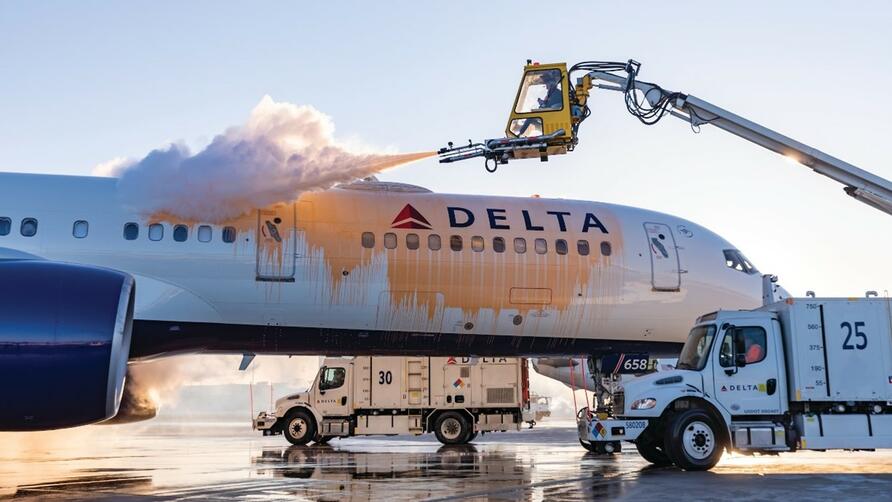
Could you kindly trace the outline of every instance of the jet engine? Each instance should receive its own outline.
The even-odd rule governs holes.
[[[132,328],[134,296],[134,280],[130,275],[112,270],[83,265],[37,260],[2,260],[0,264],[0,430],[11,431],[45,430],[89,424],[110,418],[118,412],[124,385]]]

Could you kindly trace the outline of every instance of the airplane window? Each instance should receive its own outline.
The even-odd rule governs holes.
[[[384,233],[384,247],[387,249],[395,249],[397,246],[397,241],[395,233]]]
[[[536,254],[543,254],[547,253],[547,241],[541,238],[537,238],[534,242],[534,246]]]
[[[463,247],[462,237],[457,235],[452,235],[450,238],[450,248],[454,251],[461,251]]]
[[[741,252],[735,249],[727,249],[723,251],[727,267],[752,275],[758,273],[758,271]]]
[[[515,238],[514,241],[514,249],[516,253],[521,254],[525,253],[526,251],[526,242],[524,238]]]
[[[197,237],[200,242],[210,242],[212,239],[212,228],[207,225],[201,225],[198,229],[198,233]]]
[[[589,255],[590,251],[589,242],[585,240],[577,240],[577,251],[579,255],[584,256]]]
[[[568,246],[566,240],[562,239],[558,239],[555,243],[555,247],[556,251],[559,255],[566,255],[568,252]]]
[[[227,243],[231,243],[235,241],[237,233],[235,227],[228,226],[223,228],[222,237],[223,242]]]
[[[20,228],[21,235],[27,237],[31,237],[37,234],[38,223],[35,218],[26,218],[22,220]]]
[[[428,248],[435,251],[441,249],[441,237],[437,234],[430,234],[428,237]]]
[[[183,242],[187,240],[188,234],[188,228],[184,225],[175,225],[173,232],[173,237],[176,242]]]
[[[374,233],[370,232],[363,232],[361,238],[362,246],[365,248],[374,248],[375,244],[375,237]]]
[[[503,253],[506,249],[504,238],[500,237],[494,237],[492,245],[494,251],[498,253]]]
[[[163,238],[164,228],[162,224],[151,224],[149,227],[149,231],[148,236],[150,240],[155,241],[159,241]]]
[[[411,250],[417,250],[420,245],[420,239],[418,234],[410,233],[406,235],[406,247]]]
[[[602,241],[600,245],[601,254],[604,256],[610,256],[612,253],[612,248],[611,243],[606,241]]]
[[[0,236],[4,236],[9,234],[11,227],[11,219],[7,217],[2,217],[0,220]]]
[[[139,232],[139,227],[137,223],[130,222],[125,224],[124,229],[123,235],[126,240],[133,240],[137,239]]]
[[[471,246],[472,250],[476,252],[480,252],[484,250],[484,241],[483,237],[479,236],[473,236],[471,239]]]
[[[88,234],[89,226],[87,221],[82,220],[74,221],[73,230],[73,236],[76,238],[85,238]]]

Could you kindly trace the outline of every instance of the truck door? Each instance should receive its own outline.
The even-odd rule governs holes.
[[[714,353],[713,369],[716,400],[732,415],[778,415],[782,413],[779,372],[782,359],[779,352],[780,343],[776,340],[777,334],[770,325],[743,325],[726,329]]]
[[[258,210],[257,230],[256,271],[256,280],[274,282],[293,282],[295,273],[296,232],[295,227],[295,209],[294,204],[281,204],[273,207]]]
[[[320,371],[319,381],[315,387],[314,396],[315,407],[324,417],[341,416],[346,416],[350,414],[350,393],[352,377],[349,363],[342,366],[325,366]]]
[[[680,287],[680,265],[675,240],[671,228],[666,224],[648,222],[644,224],[650,255],[652,275],[652,288],[657,291],[678,291]]]

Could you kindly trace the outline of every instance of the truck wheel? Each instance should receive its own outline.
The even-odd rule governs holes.
[[[716,465],[724,452],[725,445],[719,428],[712,417],[702,409],[692,409],[678,414],[671,418],[667,428],[664,443],[664,451],[671,460],[680,468],[686,470],[708,470]]]
[[[656,466],[667,466],[673,463],[663,449],[663,446],[653,442],[642,441],[638,441],[635,443],[638,452],[646,461]]]
[[[286,439],[291,443],[295,445],[307,445],[316,435],[316,425],[313,417],[303,410],[298,410],[287,415],[283,429],[283,433]]]
[[[455,412],[447,412],[440,415],[437,419],[434,426],[435,435],[440,442],[447,445],[456,444],[463,444],[467,442],[471,432],[468,421],[462,414]]]

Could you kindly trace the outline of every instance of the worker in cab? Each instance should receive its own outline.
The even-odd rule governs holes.
[[[746,336],[746,345],[745,360],[747,364],[757,363],[765,358],[765,350],[760,340],[757,339],[751,336]]]
[[[563,97],[561,87],[561,75],[559,71],[550,70],[543,72],[541,79],[546,88],[545,97],[537,99],[539,107],[535,111],[541,111],[556,110],[561,108],[563,103]]]

